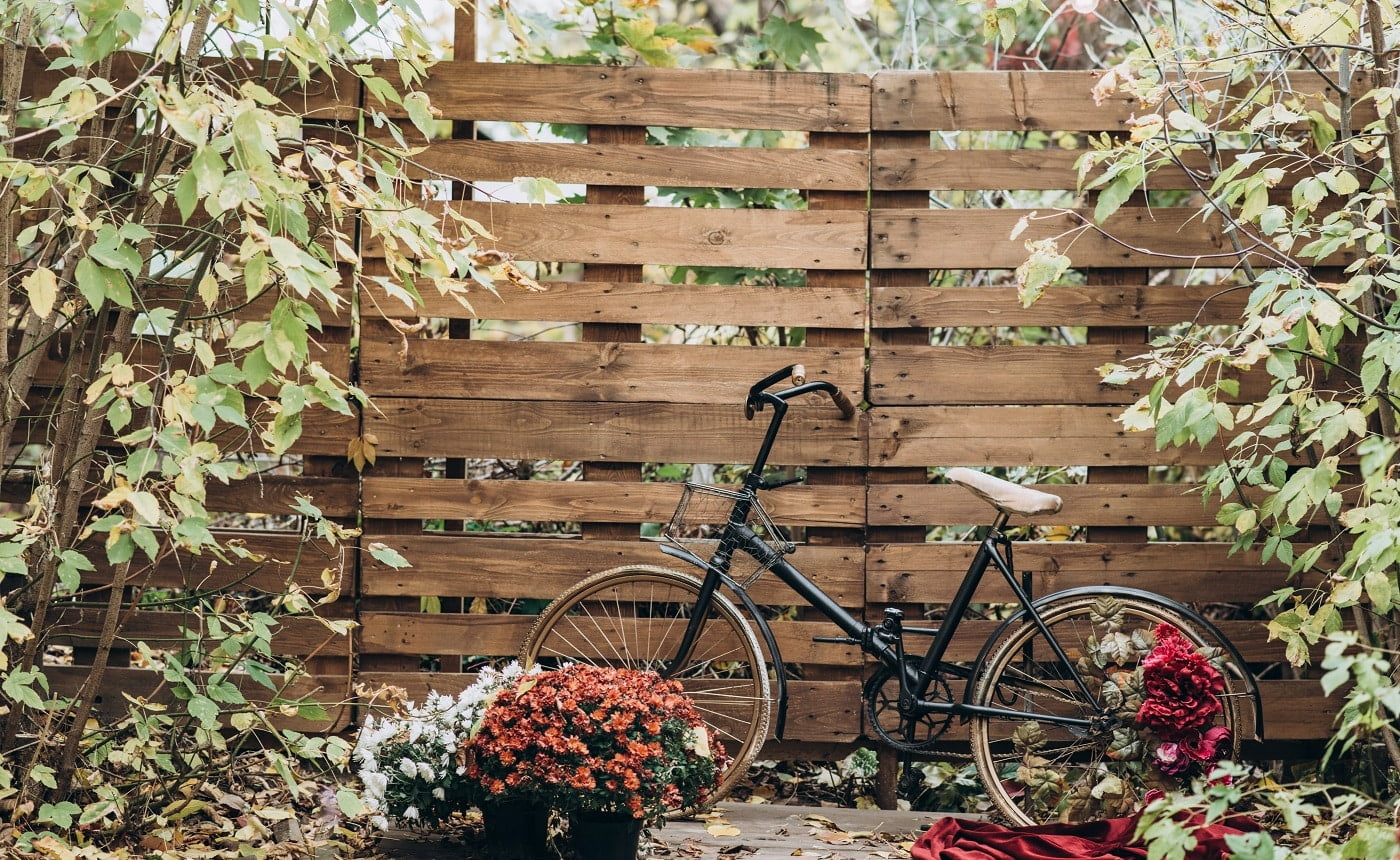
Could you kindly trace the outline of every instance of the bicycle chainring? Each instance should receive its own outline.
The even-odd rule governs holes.
[[[887,667],[881,667],[865,684],[863,697],[870,725],[881,740],[898,750],[911,753],[923,753],[931,751],[951,723],[952,715],[926,713],[910,715],[902,714],[899,708],[899,678]],[[951,701],[952,695],[948,684],[941,675],[936,675],[931,681],[925,696],[926,700],[939,701]]]

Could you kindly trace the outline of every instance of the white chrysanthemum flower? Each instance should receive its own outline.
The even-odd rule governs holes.
[[[381,830],[388,830],[389,824],[387,817],[382,815],[372,816],[369,823],[375,828]]]
[[[433,789],[432,793],[435,798],[439,800],[445,800],[445,790],[440,786]]]
[[[426,781],[433,781],[436,776],[433,768],[429,764],[420,762],[417,766],[417,775]]]
[[[376,771],[361,770],[360,776],[365,788],[363,801],[373,809],[379,809],[383,807],[382,800],[386,794],[389,782],[389,777]]]
[[[405,756],[399,763],[399,769],[405,776],[411,779],[415,778],[418,773],[418,769],[417,764]]]
[[[417,820],[419,817],[419,810],[414,806],[407,806],[402,814],[402,817],[407,820]]]

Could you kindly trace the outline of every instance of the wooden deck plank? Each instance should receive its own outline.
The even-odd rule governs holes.
[[[678,857],[708,860],[733,856],[754,860],[785,860],[794,856],[817,857],[827,860],[864,860],[908,856],[904,849],[925,829],[948,813],[723,802],[707,818],[672,821],[646,835],[639,857],[648,860],[673,860]],[[392,860],[437,860],[449,856],[469,860],[486,856],[473,827],[432,831],[392,829],[377,844],[377,855]],[[728,823],[739,830],[734,836],[712,836],[707,829],[708,823]]]

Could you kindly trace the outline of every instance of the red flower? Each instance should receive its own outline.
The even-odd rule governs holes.
[[[1224,677],[1173,627],[1160,624],[1157,630],[1158,644],[1142,663],[1143,684],[1146,697],[1137,714],[1138,722],[1153,729],[1170,740],[1193,736],[1224,709],[1217,695],[1224,690]]]
[[[1180,746],[1185,755],[1196,762],[1214,763],[1221,758],[1230,739],[1230,730],[1223,726],[1217,726],[1210,729],[1198,738],[1180,741]]]
[[[511,790],[560,809],[625,809],[638,817],[656,817],[668,810],[704,803],[729,761],[722,748],[711,740],[709,755],[701,756],[693,734],[705,730],[698,713],[678,683],[661,679],[656,673],[576,665],[525,677],[517,687],[502,692],[484,716],[478,732],[462,752],[469,778],[479,779],[492,795]]]

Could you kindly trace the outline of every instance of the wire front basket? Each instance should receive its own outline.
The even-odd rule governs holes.
[[[664,537],[671,542],[689,549],[688,545],[707,543],[717,546],[732,513],[735,503],[746,496],[743,491],[687,482],[676,510],[663,533]],[[793,551],[796,547],[774,523],[755,497],[750,496],[751,507],[745,524],[777,554],[785,554]],[[735,555],[730,574],[745,587],[751,586],[771,564],[753,560],[751,556],[739,553]],[[752,560],[753,569],[744,573],[739,566],[744,560]]]

